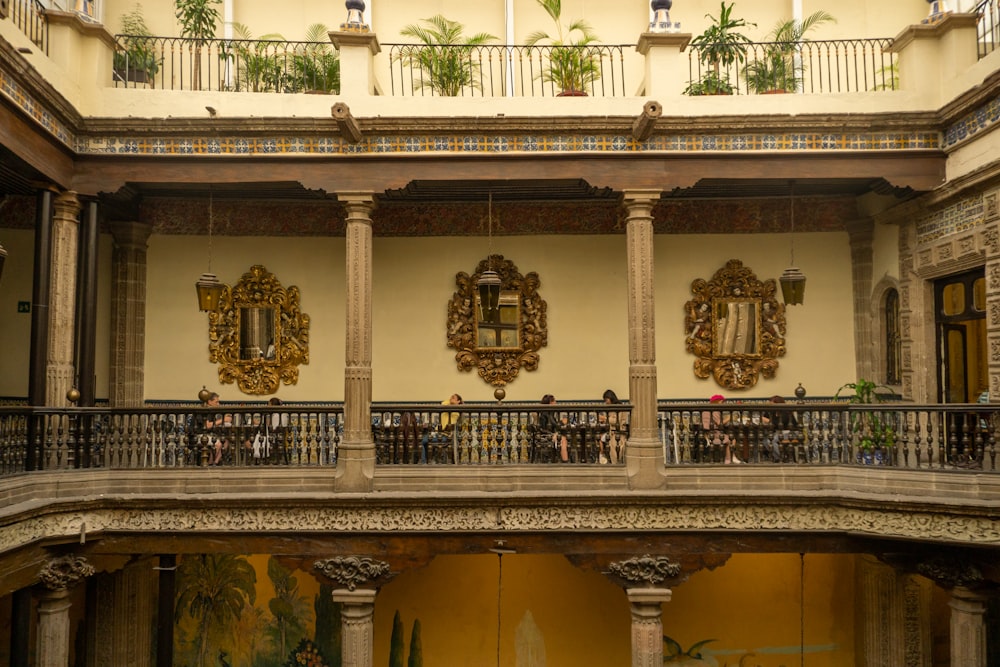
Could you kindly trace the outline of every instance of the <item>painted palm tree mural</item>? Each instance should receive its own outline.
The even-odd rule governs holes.
[[[193,622],[196,629],[193,639],[188,645],[175,647],[175,655],[184,655],[188,663],[197,667],[207,667],[218,664],[214,655],[209,653],[210,646],[220,654],[224,651],[231,656],[234,643],[233,631],[244,610],[252,607],[256,599],[256,572],[245,557],[230,555],[200,555],[183,558],[178,568],[178,589],[175,617],[188,616]],[[189,654],[193,648],[194,656]]]
[[[267,603],[273,619],[268,627],[267,632],[278,656],[286,656],[291,648],[299,644],[306,634],[307,627],[313,623],[312,608],[308,599],[299,594],[299,584],[292,571],[283,566],[276,558],[270,557],[267,564],[268,576],[274,588],[275,596]]]

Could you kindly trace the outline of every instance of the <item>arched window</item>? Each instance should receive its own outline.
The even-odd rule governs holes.
[[[901,344],[899,295],[896,289],[890,288],[885,293],[883,320],[884,324],[883,330],[885,335],[885,385],[901,385]]]

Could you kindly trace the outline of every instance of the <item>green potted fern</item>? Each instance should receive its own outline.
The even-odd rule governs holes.
[[[781,93],[797,91],[802,81],[803,66],[798,57],[801,42],[806,41],[806,34],[822,24],[836,22],[835,17],[820,9],[802,20],[792,19],[779,21],[765,39],[767,45],[761,57],[747,64],[744,71],[748,89],[758,94]]]
[[[896,445],[896,431],[893,425],[893,413],[882,410],[851,411],[849,415],[849,425],[851,433],[857,438],[858,450],[856,457],[857,462],[870,465],[889,462]],[[839,388],[835,395],[835,399],[846,399],[848,403],[858,405],[871,405],[885,402],[892,393],[890,388],[862,378],[854,382],[848,383]]]
[[[690,82],[684,94],[693,95],[732,94],[733,86],[729,79],[729,69],[736,63],[743,63],[750,39],[738,30],[744,28],[757,26],[740,18],[733,18],[732,13],[734,3],[721,2],[719,16],[705,15],[712,22],[704,31],[692,40],[691,46],[698,48],[700,62],[708,68],[699,81]]]
[[[403,47],[398,56],[399,60],[419,70],[422,75],[416,84],[418,88],[429,88],[433,94],[443,96],[459,96],[465,88],[481,89],[478,73],[480,68],[474,57],[475,47],[499,39],[492,34],[481,32],[469,37],[464,36],[464,26],[439,14],[422,20],[425,26],[410,24],[401,30],[402,35],[418,39],[422,44]]]
[[[147,83],[154,88],[156,75],[159,71],[162,58],[157,57],[151,34],[143,15],[141,5],[137,3],[133,10],[122,15],[120,21],[121,29],[120,44],[122,48],[115,50],[113,61],[113,66],[116,79],[124,82]]]
[[[564,27],[561,18],[561,0],[537,0],[538,4],[543,8],[556,24],[557,31],[554,37],[543,31],[536,31],[527,36],[526,46],[535,46],[542,42],[547,42],[550,48],[548,63],[543,68],[540,76],[543,81],[550,83],[559,91],[558,96],[583,96],[601,76],[601,62],[600,53],[590,46],[598,39],[589,23],[581,19],[573,21]]]

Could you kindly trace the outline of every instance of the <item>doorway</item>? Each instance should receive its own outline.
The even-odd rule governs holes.
[[[988,377],[985,310],[986,302],[986,291],[984,269],[979,269],[935,281],[935,305],[938,352],[939,392],[939,401],[943,403],[975,403],[988,388]]]

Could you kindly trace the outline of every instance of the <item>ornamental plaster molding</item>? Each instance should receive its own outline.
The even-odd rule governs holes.
[[[260,507],[226,507],[221,499],[213,507],[148,509],[109,508],[35,516],[4,527],[0,534],[0,553],[44,540],[80,538],[83,524],[87,534],[244,534],[363,532],[421,533],[458,532],[539,532],[623,530],[636,531],[768,531],[842,533],[958,544],[1000,545],[1000,523],[990,516],[962,515],[883,505],[865,507],[795,502],[748,505],[733,502],[671,503],[663,500],[623,505],[554,505],[498,506],[496,497],[480,505],[461,504],[416,506],[355,505],[335,507],[307,504]]]
[[[352,591],[356,589],[358,585],[370,583],[391,573],[389,563],[368,557],[348,556],[346,557],[335,557],[314,562],[313,567],[324,576]]]
[[[654,557],[647,554],[642,556],[612,563],[608,566],[612,573],[633,584],[644,583],[650,585],[657,585],[669,578],[677,577],[681,571],[680,564],[672,562],[667,556]]]
[[[42,586],[51,591],[65,590],[74,586],[87,577],[92,576],[95,572],[95,568],[88,563],[85,558],[71,555],[67,555],[48,560],[39,572],[38,576]]]

